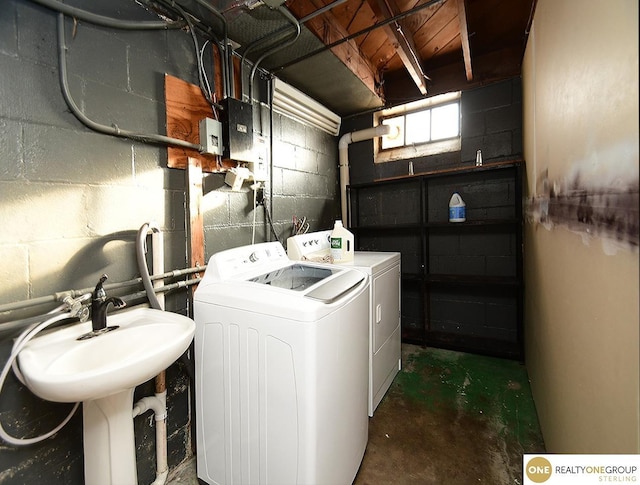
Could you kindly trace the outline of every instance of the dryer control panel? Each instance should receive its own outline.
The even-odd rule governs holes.
[[[311,259],[315,256],[329,255],[330,249],[330,240],[331,230],[326,230],[317,232],[301,234],[289,237],[287,241],[287,249],[289,258],[293,260]]]

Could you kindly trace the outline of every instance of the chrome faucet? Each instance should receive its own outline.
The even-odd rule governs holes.
[[[103,287],[103,283],[108,279],[107,275],[103,274],[100,278],[93,292],[92,299],[91,310],[92,328],[93,332],[99,331],[105,329],[107,326],[107,311],[109,304],[113,304],[114,308],[121,308],[127,305],[121,298],[115,297],[107,298],[106,292]]]

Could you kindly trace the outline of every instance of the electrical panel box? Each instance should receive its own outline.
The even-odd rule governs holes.
[[[222,101],[223,108],[222,112],[223,116],[223,138],[224,142],[223,157],[225,159],[241,162],[254,162],[253,137],[253,106],[236,99],[228,97]]]

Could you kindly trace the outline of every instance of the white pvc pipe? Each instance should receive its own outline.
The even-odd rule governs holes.
[[[156,424],[156,478],[151,485],[163,485],[166,481],[168,474],[167,445],[167,435],[166,420],[167,416],[166,399],[166,389],[161,393],[156,393],[155,396],[148,396],[141,399],[134,405],[133,412],[133,418],[149,410],[153,411]]]
[[[347,196],[346,189],[350,181],[349,171],[348,148],[351,143],[371,139],[377,137],[386,135],[391,132],[392,127],[388,125],[378,125],[378,126],[346,134],[341,137],[338,144],[339,154],[340,183],[341,197],[341,212],[343,224],[346,228],[350,225],[347,219]]]

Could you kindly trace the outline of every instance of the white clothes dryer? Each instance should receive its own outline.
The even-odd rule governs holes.
[[[394,378],[401,368],[401,353],[400,274],[401,254],[397,252],[354,251],[354,261],[340,264],[338,266],[356,268],[367,273],[370,279],[369,294],[369,373],[368,410],[369,416],[373,416],[375,410],[388,390]],[[330,238],[331,230],[294,235],[287,240],[287,251],[290,259],[308,261],[330,261]]]
[[[368,436],[367,385],[368,276],[364,272],[332,265],[290,261],[280,243],[272,242],[237,248],[215,254],[210,258],[205,274],[196,291],[194,304],[196,384],[197,476],[208,484],[351,484],[363,458]]]

